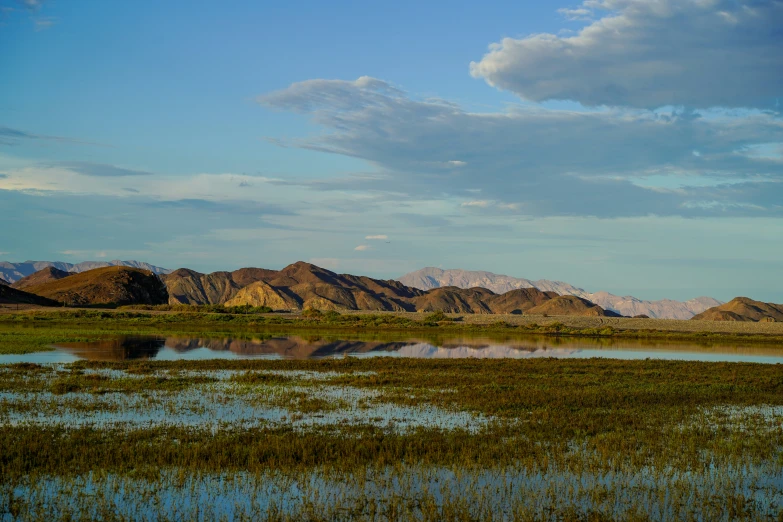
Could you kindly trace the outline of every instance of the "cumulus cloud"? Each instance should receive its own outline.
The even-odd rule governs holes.
[[[773,108],[783,92],[783,42],[780,29],[783,25],[783,2],[776,0],[586,0],[579,8],[560,10],[568,18],[586,18],[598,13],[601,17],[572,36],[563,37],[552,34],[535,34],[522,39],[506,38],[490,46],[489,52],[479,61],[470,63],[470,74],[500,89],[511,91],[528,100],[573,100],[589,106],[601,105],[652,108],[675,105],[699,108],[722,107]]]
[[[472,113],[444,100],[418,100],[380,80],[366,81],[310,80],[258,98],[261,104],[307,114],[327,132],[317,136],[289,141],[287,145],[364,159],[379,167],[379,175],[351,179],[349,184],[321,185],[325,189],[379,190],[431,198],[460,197],[480,186],[482,199],[528,215],[587,215],[605,217],[656,215],[721,215],[723,208],[692,204],[711,194],[687,188],[675,190],[668,184],[657,187],[640,186],[639,181],[649,177],[701,178],[707,186],[739,181],[783,183],[783,161],[773,156],[760,156],[753,150],[759,144],[783,144],[783,121],[774,115],[758,112],[731,113],[726,111],[659,111],[611,110],[580,112],[513,107],[504,112]],[[735,197],[738,204],[755,205],[761,193],[739,191],[724,194],[726,198]],[[459,156],[464,166],[446,171],[438,166]],[[780,208],[764,204],[762,212],[780,214]]]
[[[378,234],[380,235],[369,235],[365,236],[365,239],[370,240],[384,240],[388,239],[388,235],[382,235]]]

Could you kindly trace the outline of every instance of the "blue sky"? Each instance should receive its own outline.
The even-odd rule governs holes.
[[[317,2],[155,3],[0,0],[0,260],[138,259],[172,268],[183,266],[205,271],[252,266],[275,268],[304,259],[337,271],[389,278],[425,266],[487,270],[520,277],[558,279],[589,289],[647,298],[711,296],[726,300],[738,294],[783,303],[783,211],[783,2],[744,0],[589,0],[583,3],[519,2]]]

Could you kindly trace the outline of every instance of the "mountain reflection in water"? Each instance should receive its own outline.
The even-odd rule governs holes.
[[[301,359],[332,357],[345,355],[360,356],[384,355],[417,358],[478,358],[599,357],[625,359],[639,359],[648,358],[716,361],[738,361],[772,363],[783,363],[783,350],[773,346],[740,347],[727,345],[704,345],[623,340],[533,337],[521,339],[497,339],[463,337],[430,339],[405,338],[401,340],[347,340],[316,336],[311,337],[291,336],[279,336],[249,339],[223,338],[162,337],[122,337],[98,342],[61,344],[57,346],[59,353],[82,359],[105,361],[118,361],[136,359],[155,359],[270,358]]]

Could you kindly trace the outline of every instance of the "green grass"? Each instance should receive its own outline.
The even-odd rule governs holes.
[[[296,483],[302,488],[287,509],[258,508],[254,519],[497,520],[503,508],[516,512],[516,520],[656,520],[649,506],[676,510],[669,518],[746,519],[780,516],[782,507],[758,505],[738,485],[781,475],[783,460],[783,368],[779,365],[666,361],[623,361],[598,359],[460,360],[380,359],[364,359],[81,362],[53,368],[28,364],[0,367],[0,392],[29,394],[30,419],[66,404],[75,411],[89,412],[83,393],[116,398],[121,402],[104,411],[111,416],[128,397],[162,397],[174,412],[194,395],[209,393],[219,401],[235,397],[270,397],[265,404],[290,409],[293,419],[316,417],[346,407],[319,394],[323,388],[371,391],[372,401],[481,416],[490,420],[481,430],[421,428],[405,431],[339,421],[327,428],[297,429],[284,423],[244,427],[226,425],[217,430],[205,427],[153,426],[128,429],[3,424],[13,406],[0,402],[0,510],[37,513],[41,496],[15,496],[12,489],[57,476],[77,490],[72,505],[87,509],[100,499],[107,513],[113,512],[111,487],[105,496],[79,496],[78,478],[92,472],[98,483],[118,477],[189,496],[189,481],[211,476],[235,477],[249,472],[253,486],[240,495],[262,494],[264,488]],[[539,492],[489,488],[478,479],[484,474],[543,477],[515,487],[543,487]],[[325,476],[339,484],[338,504],[352,512],[337,511],[312,477]],[[232,370],[228,388],[214,387],[218,374]],[[651,485],[629,486],[626,477],[647,477]],[[705,480],[707,491],[697,492],[693,483]],[[445,497],[434,492],[435,486],[451,488]],[[299,372],[314,372],[322,378],[309,380]],[[759,413],[766,407],[778,412],[768,418]],[[441,470],[449,470],[455,477],[440,480]],[[565,476],[570,482],[558,487],[557,478]],[[590,482],[593,476],[607,477],[605,482]],[[349,494],[356,483],[366,490]],[[779,483],[773,498],[783,498]],[[140,505],[148,505],[147,497],[139,496]],[[387,514],[373,517],[374,508]],[[432,485],[421,489],[418,479]],[[142,486],[129,482],[129,491]]]

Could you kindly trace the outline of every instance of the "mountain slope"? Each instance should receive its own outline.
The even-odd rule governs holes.
[[[588,316],[611,317],[616,317],[620,314],[612,311],[607,311],[598,305],[590,301],[580,297],[571,295],[560,295],[528,310],[526,314],[533,315]]]
[[[0,285],[0,304],[21,304],[45,306],[60,306],[60,303],[49,299],[4,285]]]
[[[35,286],[64,278],[73,275],[70,273],[51,266],[38,271],[15,282],[11,286],[16,289],[24,289],[28,287]]]
[[[0,277],[11,283],[15,282],[48,267],[53,267],[65,272],[70,272],[77,273],[98,268],[113,266],[125,266],[147,270],[156,274],[161,275],[170,272],[170,270],[152,265],[148,263],[131,260],[125,261],[117,260],[107,261],[87,261],[76,264],[58,261],[27,261],[19,263],[4,262],[0,262]]]
[[[112,266],[87,271],[26,288],[27,292],[72,306],[96,305],[109,304],[113,305],[134,304],[164,304],[168,302],[168,294],[162,281],[152,272],[135,268],[119,266]]]
[[[215,272],[208,274],[203,274],[192,270],[181,268],[162,276],[161,279],[166,286],[171,304],[223,304],[234,296],[242,286],[234,280],[232,272]],[[245,273],[241,279],[248,284],[254,282]]]
[[[398,280],[406,285],[425,290],[446,286],[454,286],[462,288],[483,287],[500,294],[516,289],[529,288],[536,288],[542,291],[552,291],[562,295],[573,295],[592,301],[606,310],[611,310],[626,316],[646,315],[652,318],[689,319],[695,315],[723,303],[710,297],[701,297],[683,302],[667,299],[655,301],[644,301],[631,296],[618,296],[605,292],[592,293],[564,282],[545,280],[532,280],[507,276],[484,271],[471,271],[456,269],[445,270],[432,267],[428,267],[402,276]]]
[[[397,280],[408,286],[425,290],[446,286],[453,286],[461,288],[481,287],[491,290],[497,294],[502,294],[512,290],[524,288],[536,288],[542,291],[553,291],[561,295],[566,294],[586,297],[589,292],[564,282],[547,280],[541,280],[535,281],[482,271],[471,271],[456,269],[445,270],[433,267],[428,267],[404,275]]]
[[[783,305],[756,301],[746,297],[738,297],[726,303],[709,309],[693,317],[694,320],[727,321],[768,321],[783,322]]]

